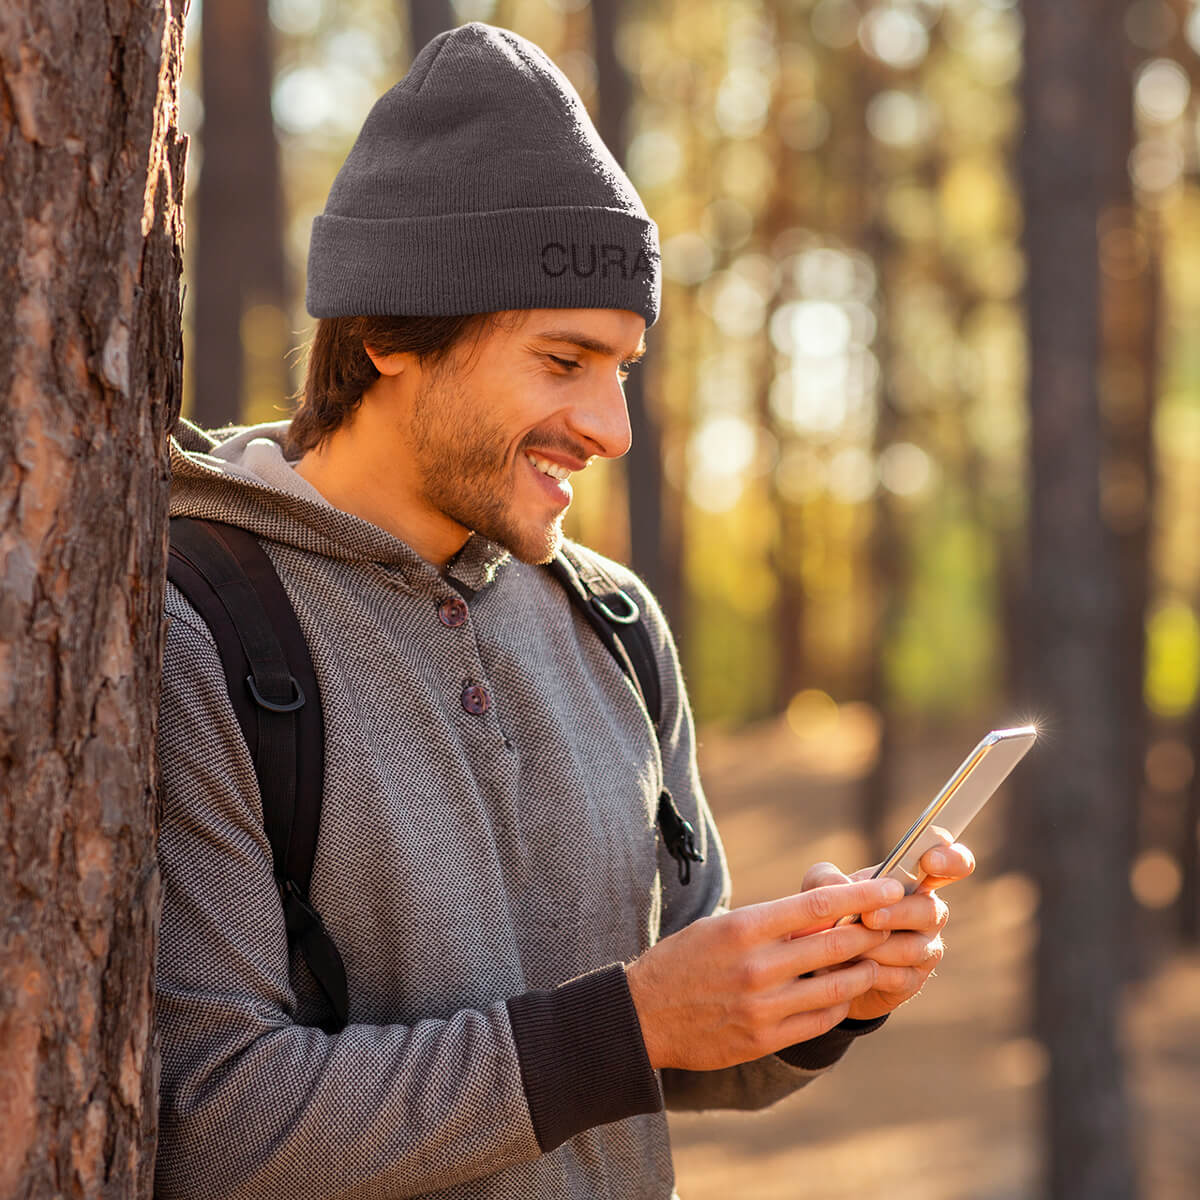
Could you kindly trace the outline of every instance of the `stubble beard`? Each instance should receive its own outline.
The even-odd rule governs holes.
[[[410,430],[426,499],[435,508],[469,530],[508,549],[517,559],[534,565],[551,561],[562,546],[564,509],[543,525],[518,520],[513,511],[516,466],[507,456],[508,439],[500,428],[491,424],[448,372],[436,371],[416,396]],[[516,457],[525,455],[523,443]]]

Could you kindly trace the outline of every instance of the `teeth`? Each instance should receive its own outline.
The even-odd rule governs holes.
[[[571,471],[547,460],[527,452],[526,457],[538,470],[551,477],[561,481],[569,478]]]

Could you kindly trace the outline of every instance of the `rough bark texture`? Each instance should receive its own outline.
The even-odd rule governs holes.
[[[179,251],[183,142],[174,127],[183,12],[167,1],[6,0],[0,15],[0,576],[0,1197],[134,1197],[151,1195],[157,1073],[151,1038],[151,993],[158,892],[154,843],[154,723],[159,673],[167,475],[163,432],[180,398]]]
[[[202,11],[201,71],[204,108],[203,157],[196,193],[195,336],[192,372],[195,420],[209,429],[239,420],[251,398],[277,404],[287,392],[283,210],[278,149],[271,106],[273,50],[267,0],[205,0]],[[261,372],[247,372],[247,354],[266,368]],[[252,309],[259,319],[246,321]],[[243,347],[244,331],[252,344]]]
[[[1032,757],[1025,785],[1031,787],[1036,829],[1029,859],[1041,890],[1036,996],[1038,1030],[1049,1048],[1049,1194],[1057,1200],[1125,1200],[1135,1194],[1127,1102],[1119,1034],[1130,771],[1120,724],[1122,606],[1115,548],[1101,514],[1100,477],[1103,443],[1099,401],[1100,307],[1097,233],[1103,190],[1101,177],[1109,132],[1094,101],[1095,66],[1112,25],[1083,0],[1046,4],[1032,1],[1023,6],[1026,23],[1024,185],[1026,221],[1033,494],[1031,512],[1031,690],[1050,734]]]

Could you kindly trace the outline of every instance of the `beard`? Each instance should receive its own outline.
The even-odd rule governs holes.
[[[534,565],[552,561],[562,545],[565,508],[542,520],[519,517],[516,509],[517,474],[527,446],[555,449],[586,460],[588,453],[559,433],[534,430],[524,438],[511,458],[508,451],[512,439],[482,408],[480,399],[468,395],[449,371],[435,370],[417,395],[411,415],[410,439],[426,499],[431,505],[462,526],[508,549],[517,559]]]

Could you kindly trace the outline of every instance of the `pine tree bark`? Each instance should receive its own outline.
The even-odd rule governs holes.
[[[1028,856],[1041,891],[1036,991],[1036,1025],[1049,1050],[1049,1195],[1056,1200],[1126,1200],[1135,1194],[1127,1097],[1119,1042],[1130,774],[1121,726],[1122,606],[1116,550],[1101,513],[1100,472],[1104,444],[1098,391],[1101,354],[1098,231],[1109,130],[1094,100],[1095,63],[1101,60],[1110,27],[1085,0],[1030,1],[1024,5],[1026,54],[1023,93],[1026,121],[1022,166],[1027,254],[1032,476],[1030,601],[1031,690],[1052,735],[1031,758],[1028,774],[1035,828]]]
[[[0,9],[0,590],[0,1151],[0,1197],[150,1197],[157,1092],[150,1001],[159,891],[154,848],[154,730],[161,645],[167,478],[164,432],[180,400],[179,250],[184,142],[174,127],[183,11],[170,0],[133,0],[101,6],[81,0],[8,0]]]

